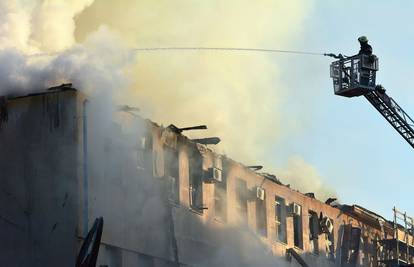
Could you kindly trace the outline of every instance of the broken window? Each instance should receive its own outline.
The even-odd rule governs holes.
[[[178,150],[171,148],[166,146],[165,148],[164,146],[164,153],[165,173],[166,181],[169,199],[175,203],[179,203],[179,192],[180,186],[179,188],[180,183],[179,176],[179,154]]]
[[[203,206],[203,178],[202,159],[202,155],[198,151],[194,151],[190,160],[189,168],[189,172],[190,178],[189,176],[190,198],[190,207],[194,210],[199,212],[203,212],[204,207]]]
[[[286,226],[286,206],[285,199],[276,196],[275,199],[275,225],[276,231],[275,236],[276,234],[276,240],[280,241],[284,243],[287,243]]]
[[[320,226],[320,233],[323,233],[325,238],[325,247],[326,257],[331,260],[335,261],[335,256],[334,235],[334,221],[330,218],[326,216],[323,216],[322,211],[320,214],[320,218],[319,222]]]
[[[319,220],[318,215],[316,212],[309,210],[309,235],[310,245],[312,253],[317,254],[319,254],[319,235],[320,231],[319,227]]]
[[[265,237],[267,237],[267,225],[266,206],[266,202],[265,197],[262,199],[256,198],[256,222],[257,232],[261,235]]]
[[[352,227],[352,225],[345,225],[344,228],[341,247],[341,266],[356,266],[359,254],[360,247],[361,229],[356,227]]]
[[[227,179],[225,171],[223,169],[222,174],[222,181],[220,182],[216,182],[214,185],[214,193],[215,217],[216,217],[224,221],[226,221],[227,217]]]
[[[335,260],[335,256],[334,239],[334,231],[330,232],[332,233],[325,233],[325,237],[326,251],[326,255],[329,260]]]
[[[370,240],[368,236],[364,236],[362,239],[363,252],[362,263],[365,266],[371,266],[372,260],[372,242],[370,242]]]
[[[247,185],[246,181],[245,181],[241,179],[236,179],[236,201],[237,213],[242,224],[243,223],[247,223]]]
[[[360,247],[361,231],[361,229],[356,227],[351,227],[351,235],[349,251],[350,253],[349,260],[349,264],[350,262],[351,266],[356,266],[357,261],[358,259]]]
[[[302,221],[302,217],[301,206],[293,202],[291,208],[292,206],[293,222],[293,227],[294,241],[294,245],[295,247],[303,249],[303,236]]]

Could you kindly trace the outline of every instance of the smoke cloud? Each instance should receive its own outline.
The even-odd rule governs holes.
[[[281,170],[275,168],[277,164],[270,159],[278,152],[270,149],[271,145],[275,146],[292,131],[283,120],[288,116],[281,108],[283,103],[287,101],[288,87],[280,76],[282,65],[278,59],[281,55],[234,53],[225,52],[164,51],[160,52],[137,52],[138,63],[131,68],[132,84],[129,92],[119,97],[123,104],[138,105],[145,116],[167,125],[171,123],[181,126],[208,124],[209,131],[187,133],[190,137],[197,138],[209,136],[218,136],[223,140],[215,149],[247,164],[258,164],[265,163],[266,170],[278,174],[290,173],[281,177],[284,182],[295,184],[312,185],[299,187],[305,191],[321,190],[331,192],[329,188],[325,189],[320,175],[311,175],[320,186],[315,188],[309,181],[310,175],[299,175],[299,171],[291,169],[295,165],[289,164]],[[80,42],[103,23],[114,31],[118,32],[125,42],[133,47],[191,46],[289,48],[297,39],[301,32],[305,19],[311,8],[310,1],[280,1],[266,0],[254,5],[249,1],[240,1],[236,0],[199,2],[183,1],[179,3],[168,1],[140,1],[122,0],[115,3],[97,1],[76,18],[76,37]],[[303,164],[311,166],[303,160]]]
[[[312,165],[308,163],[301,157],[296,154],[288,159],[287,163],[285,168],[280,169],[278,173],[283,181],[291,182],[292,187],[304,193],[309,192],[315,192],[315,197],[321,200],[325,200],[330,197],[336,197],[336,193],[334,189],[323,183],[323,179],[317,169]]]
[[[94,2],[91,0],[78,0],[66,1],[62,0],[50,1],[36,0],[30,1],[18,0],[14,1],[8,0],[0,2],[0,49],[9,48],[15,48],[24,52],[45,51],[59,51],[71,47],[75,42],[74,36],[75,26],[74,17],[85,8]]]
[[[254,162],[269,156],[264,148],[271,142],[277,142],[283,128],[281,112],[277,107],[284,98],[283,85],[278,76],[280,67],[272,56],[264,54],[254,54],[219,52],[170,52],[148,53],[137,53],[139,63],[132,70],[135,77],[131,93],[124,97],[124,101],[138,101],[146,115],[165,124],[173,122],[181,126],[203,123],[208,124],[210,130],[200,135],[218,135],[223,141],[218,147],[225,153],[244,162]],[[279,1],[267,0],[253,6],[250,1],[215,1],[201,2],[183,1],[179,4],[169,1],[123,1],[115,3],[99,1],[83,12],[77,19],[76,36],[81,40],[102,23],[119,32],[127,44],[136,47],[183,46],[256,47],[288,47],[295,36],[300,33],[304,17],[309,7],[306,1]]]
[[[258,164],[268,161],[274,151],[268,151],[269,144],[279,142],[280,133],[286,131],[282,123],[283,111],[277,107],[285,99],[284,85],[279,76],[281,67],[274,58],[263,54],[208,52],[185,52],[135,53],[130,48],[137,47],[186,46],[288,47],[300,33],[309,7],[309,1],[281,1],[265,0],[253,5],[251,1],[230,0],[226,1],[127,1],[60,0],[50,1],[35,0],[30,2],[6,0],[0,2],[0,95],[19,94],[69,82],[96,100],[99,106],[91,109],[106,113],[93,117],[99,120],[110,117],[115,104],[138,105],[145,115],[156,121],[184,126],[207,124],[210,131],[201,133],[192,133],[190,137],[219,136],[222,140],[218,150],[248,164]],[[326,189],[316,169],[302,158],[294,156],[283,170],[277,170],[285,182],[290,182],[301,191],[314,191],[320,197],[332,196],[330,189]],[[272,266],[272,257],[261,256],[266,245],[261,244],[256,247],[257,252],[250,246],[238,248],[236,255],[260,255],[261,266]],[[234,262],[220,254],[204,265],[240,266],[240,262]],[[235,244],[257,244],[253,242],[242,242],[243,237],[227,240]],[[257,237],[249,232],[248,241]],[[252,257],[252,267],[257,259]]]
[[[165,124],[174,123],[179,126],[206,124],[210,127],[208,132],[191,133],[191,137],[218,136],[223,140],[218,150],[247,164],[258,164],[268,161],[274,151],[268,151],[269,144],[279,142],[280,133],[287,131],[282,123],[283,111],[277,107],[285,100],[284,84],[279,76],[281,67],[275,58],[264,54],[227,53],[223,52],[181,52],[135,53],[129,48],[136,47],[182,46],[263,47],[288,47],[300,35],[307,12],[311,7],[309,1],[280,1],[266,0],[252,6],[251,1],[205,1],[201,2],[143,1],[122,0],[117,2],[88,0],[60,1],[10,1],[0,1],[0,95],[21,93],[69,82],[89,95],[101,99],[109,114],[115,104],[139,105],[145,116]],[[291,182],[297,188],[304,191],[314,191],[320,196],[332,196],[331,190],[325,187],[316,169],[302,158],[294,156],[283,170],[274,170],[272,166],[265,167],[280,174],[284,182]],[[45,53],[52,53],[47,56],[28,56]]]
[[[269,150],[269,144],[277,144],[284,132],[289,132],[282,120],[284,113],[279,107],[287,93],[279,71],[281,67],[276,59],[265,54],[255,54],[220,52],[182,52],[134,53],[130,47],[189,46],[288,47],[300,33],[310,4],[306,1],[264,1],[253,7],[249,1],[202,2],[195,4],[189,1],[182,2],[178,5],[170,1],[132,1],[124,0],[115,2],[86,0],[66,1],[46,1],[36,0],[28,3],[24,1],[1,1],[0,6],[0,94],[7,94],[43,88],[65,82],[69,82],[90,95],[95,94],[105,99],[105,105],[124,104],[140,107],[144,115],[165,124],[174,123],[179,126],[208,124],[208,131],[190,133],[190,137],[218,136],[223,140],[216,149],[247,164],[258,164],[265,162],[269,171],[287,173],[284,178],[304,191],[325,190],[319,175],[311,175],[318,186],[315,190],[314,183],[307,183],[309,175],[301,175],[291,163],[282,171],[274,168],[273,163],[269,160],[275,152]],[[49,56],[27,56],[44,53],[53,53]]]
[[[74,38],[75,24],[74,17],[94,2],[91,0],[61,1],[25,1],[1,1],[0,8],[0,95],[21,94],[65,83],[71,83],[91,97],[100,99],[99,103],[106,106],[105,110],[112,110],[116,95],[129,87],[129,79],[125,73],[128,67],[133,65],[135,58],[131,51],[117,35],[103,26],[92,33],[81,43],[77,43]]]

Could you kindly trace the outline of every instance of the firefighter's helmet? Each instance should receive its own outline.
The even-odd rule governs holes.
[[[358,39],[359,42],[363,43],[367,43],[368,42],[368,38],[365,36],[360,36]]]

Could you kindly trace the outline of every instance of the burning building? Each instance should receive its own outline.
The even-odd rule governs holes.
[[[1,239],[0,262],[2,266],[74,266],[80,248],[95,218],[103,216],[104,224],[97,266],[341,266],[393,266],[413,262],[414,251],[412,233],[413,221],[403,213],[404,224],[398,224],[398,210],[393,222],[357,205],[340,205],[333,199],[322,201],[316,199],[313,193],[301,193],[284,184],[274,175],[259,172],[260,166],[246,166],[226,156],[215,153],[208,144],[219,142],[217,138],[191,140],[183,134],[184,129],[173,125],[163,127],[132,112],[118,123],[111,123],[109,115],[101,111],[69,84],[40,92],[22,96],[8,96],[0,99],[0,198],[0,235]],[[128,107],[122,107],[121,113],[131,112]]]

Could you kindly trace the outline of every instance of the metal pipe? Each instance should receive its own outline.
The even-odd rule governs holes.
[[[88,210],[88,139],[87,118],[87,104],[88,100],[84,100],[83,105],[83,177],[83,188],[84,186],[83,195],[83,233],[85,237],[87,236],[88,232],[88,215],[89,217]]]
[[[200,130],[207,129],[207,126],[205,125],[201,125],[197,126],[193,126],[191,127],[179,128],[179,129],[182,133],[182,131],[193,130]]]

